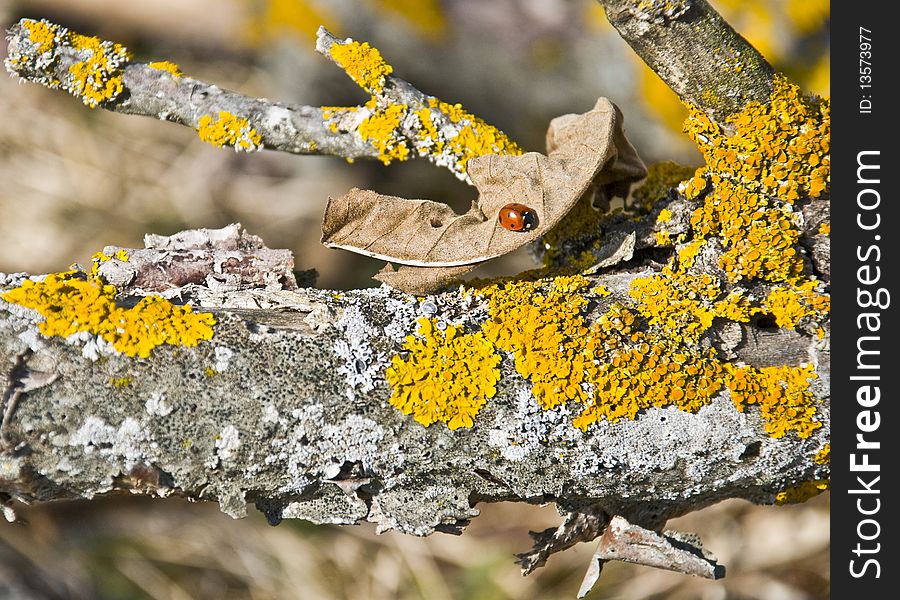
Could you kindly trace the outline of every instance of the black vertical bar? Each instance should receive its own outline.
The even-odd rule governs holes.
[[[892,229],[900,225],[893,209],[900,193],[893,179],[899,172],[895,82],[900,58],[897,41],[900,35],[891,2],[832,2],[831,57],[832,124],[831,248],[832,264],[832,431],[831,558],[832,598],[895,599],[900,593],[900,567],[895,560],[900,542],[895,525],[898,513],[898,440],[900,432],[894,376],[900,368],[900,349],[891,302],[898,301],[897,272],[900,268],[900,239]]]

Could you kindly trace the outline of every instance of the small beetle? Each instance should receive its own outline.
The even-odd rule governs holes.
[[[508,230],[517,232],[530,231],[537,225],[537,215],[535,211],[524,204],[516,203],[510,203],[502,207],[499,212],[498,218],[501,226]]]

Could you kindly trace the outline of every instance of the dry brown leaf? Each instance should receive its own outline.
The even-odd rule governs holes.
[[[384,283],[393,288],[398,289],[410,294],[425,295],[450,285],[460,280],[463,275],[480,266],[480,264],[465,265],[453,267],[421,267],[406,265],[401,265],[396,270],[389,262],[383,269],[373,276],[373,278]]]
[[[492,154],[472,159],[469,163],[468,172],[480,195],[465,215],[457,215],[448,205],[428,200],[414,200],[379,194],[373,191],[354,189],[342,197],[329,200],[323,223],[323,242],[326,246],[345,249],[399,264],[428,269],[401,268],[398,272],[381,273],[378,279],[410,292],[414,286],[435,288],[438,281],[445,283],[479,263],[509,253],[547,233],[567,214],[592,183],[599,186],[612,186],[618,191],[646,174],[645,167],[623,134],[621,113],[608,99],[600,98],[592,110],[580,115],[565,115],[552,120],[547,136],[548,156],[533,152],[518,156]],[[509,232],[498,223],[497,216],[502,206],[513,202],[525,204],[537,212],[538,224],[528,232]],[[443,267],[453,268],[446,276],[430,271]],[[410,276],[399,277],[405,270]]]

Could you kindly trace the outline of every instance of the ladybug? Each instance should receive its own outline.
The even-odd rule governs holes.
[[[521,232],[533,230],[537,223],[537,215],[535,211],[524,204],[518,203],[510,203],[502,207],[499,212],[498,217],[501,226],[510,231]]]

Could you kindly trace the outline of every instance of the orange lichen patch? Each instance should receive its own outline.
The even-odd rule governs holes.
[[[642,341],[632,346],[613,352],[608,360],[600,364],[591,378],[594,396],[585,409],[573,422],[575,426],[585,431],[589,425],[604,419],[614,422],[622,418],[634,419],[640,411],[653,407],[674,406],[681,410],[695,412],[710,402],[722,387],[722,366],[709,355],[705,356],[694,353],[687,348],[647,337],[652,343]]]
[[[165,71],[171,74],[174,78],[179,78],[185,74],[180,69],[180,68],[177,64],[167,61],[161,61],[157,62],[152,62],[148,64],[151,69]]]
[[[66,42],[78,51],[85,59],[68,67],[72,78],[68,85],[71,92],[82,99],[85,105],[93,108],[118,96],[124,88],[120,66],[130,60],[130,55],[122,45],[75,33],[70,33]]]
[[[814,463],[821,465],[826,465],[830,464],[830,443],[826,443],[816,454],[814,458]]]
[[[694,109],[685,124],[686,131],[698,144],[708,163],[681,187],[688,198],[693,199],[706,192],[703,205],[692,215],[692,225],[698,237],[720,236],[729,250],[720,261],[732,282],[746,277],[775,281],[794,281],[801,275],[803,264],[796,247],[799,238],[798,219],[791,205],[802,196],[818,197],[827,191],[830,180],[830,102],[826,99],[811,99],[803,96],[798,88],[779,75],[768,104],[751,102],[739,113],[728,118],[728,125],[735,130],[727,135],[701,111]]]
[[[199,121],[198,134],[201,140],[217,147],[231,146],[237,151],[251,152],[261,149],[261,135],[252,127],[247,119],[239,117],[227,111],[220,111],[215,119],[210,115],[203,115]]]
[[[37,44],[37,48],[38,52],[43,53],[52,52],[56,44],[60,42],[58,35],[59,26],[46,20],[37,21],[29,19],[23,19],[22,24],[29,32],[29,37],[32,43]]]
[[[373,97],[364,106],[369,111],[364,120],[342,126],[342,117],[354,108],[322,107],[323,115],[332,131],[356,129],[360,136],[379,150],[378,158],[385,164],[398,160],[406,160],[414,154],[428,159],[436,165],[449,168],[459,179],[468,181],[466,167],[471,158],[489,154],[522,154],[523,150],[501,131],[463,109],[459,104],[452,105],[429,96],[422,105],[409,106],[383,94],[385,79],[393,70],[376,49],[363,42],[346,41],[332,43],[329,54],[348,74],[352,79]]]
[[[740,291],[731,291],[725,298],[720,300],[715,303],[715,316],[736,322],[748,322],[753,315],[760,311],[758,308],[754,307],[747,297]]]
[[[408,336],[403,347],[409,354],[405,359],[395,354],[385,376],[392,389],[391,404],[426,427],[435,422],[446,422],[450,429],[473,426],[475,417],[487,400],[495,395],[500,373],[498,366],[501,358],[482,332],[464,333],[460,326],[448,325],[441,331],[436,320],[420,318],[417,336]]]
[[[711,325],[716,314],[713,302],[722,292],[716,279],[708,274],[694,275],[676,271],[668,266],[663,269],[662,274],[632,280],[630,295],[638,302],[638,310],[649,319],[649,324],[656,327],[677,342],[696,343],[699,338]]]
[[[466,165],[471,158],[488,154],[497,154],[520,155],[524,151],[504,133],[471,113],[464,110],[460,104],[452,105],[432,97],[428,101],[429,106],[448,118],[456,132],[455,136],[447,133],[446,128],[442,130],[445,137],[445,149],[454,157],[459,170],[465,172]]]
[[[571,400],[587,402],[588,394],[582,385],[586,380],[585,370],[593,360],[592,350],[583,342],[589,331],[581,314],[588,301],[582,294],[588,292],[592,283],[581,275],[531,282],[503,282],[478,289],[475,293],[488,299],[489,317],[482,330],[489,341],[500,349],[514,354],[516,371],[531,382],[533,396],[543,408],[548,409]]]
[[[830,223],[824,222],[820,224],[818,228],[817,233],[823,235],[830,235]]]
[[[50,88],[61,88],[80,98],[85,105],[94,108],[119,96],[124,88],[121,67],[131,60],[131,56],[122,45],[79,34],[45,20],[22,19],[20,22],[30,44],[23,44],[19,51],[12,53],[5,64],[12,70],[29,69],[28,79],[42,84]],[[65,75],[57,79],[56,70],[59,65],[60,55],[67,50],[77,61],[70,65]]]
[[[794,431],[800,438],[807,438],[817,429],[821,427],[821,423],[815,420],[817,402],[809,389],[810,381],[817,377],[814,368],[810,365],[755,368],[725,364],[729,376],[727,384],[736,407],[742,412],[750,405],[756,405],[760,407],[766,431],[771,437],[780,438],[790,431]]]
[[[529,282],[503,282],[476,289],[477,294],[488,298],[489,318],[482,328],[487,338],[500,349],[514,354],[516,371],[531,382],[531,391],[539,405],[546,409],[575,400],[585,406],[584,410],[572,423],[584,431],[590,424],[604,419],[614,421],[623,418],[635,418],[640,411],[653,406],[673,406],[694,412],[709,402],[722,387],[723,368],[708,351],[704,354],[684,344],[639,330],[640,315],[616,302],[593,325],[587,326],[583,313],[595,289],[585,277],[576,275]]]
[[[758,278],[773,281],[788,281],[797,277],[803,271],[803,261],[796,248],[799,232],[795,222],[796,217],[789,206],[774,206],[759,194],[751,192],[729,180],[713,175],[714,192],[708,195],[703,205],[692,213],[691,223],[695,233],[701,239],[717,235],[723,239],[728,250],[721,258],[720,264],[732,282],[745,278]]]
[[[776,494],[775,499],[775,504],[779,505],[801,503],[806,501],[831,488],[829,480],[818,479],[805,482],[782,491]]]
[[[704,240],[695,239],[681,247],[678,252],[678,268],[682,270],[690,269],[693,265],[697,256],[704,245]]]
[[[419,120],[419,128],[416,146],[420,155],[433,154],[438,154],[443,150],[444,141],[441,137],[439,132],[432,119],[432,111],[428,108],[422,108],[414,112]]]
[[[374,95],[382,92],[385,82],[385,78],[394,70],[382,57],[379,51],[371,46],[366,42],[349,41],[344,43],[334,43],[330,49],[330,55],[341,68],[361,87],[369,93]]]
[[[789,288],[781,287],[774,288],[763,303],[763,309],[774,316],[779,327],[794,329],[804,317],[822,318],[827,315],[830,310],[830,296],[814,291],[820,284],[814,279],[794,287]]]
[[[673,216],[671,211],[668,209],[662,209],[659,214],[656,221],[659,224],[665,223],[671,220]]]
[[[655,237],[656,245],[661,247],[674,245],[670,236],[669,232],[664,231],[660,231],[655,233]]]
[[[45,318],[38,326],[43,335],[65,337],[81,332],[88,332],[101,337],[112,345],[115,350],[130,356],[148,357],[153,348],[163,344],[183,346],[196,346],[200,341],[212,339],[214,320],[211,314],[193,312],[190,306],[177,306],[159,296],[146,296],[133,308],[120,308],[115,301],[116,290],[114,286],[106,285],[100,279],[78,271],[68,271],[46,276],[43,281],[26,281],[20,286],[1,295],[5,301],[36,310]]]
[[[374,96],[365,107],[373,111],[371,115],[361,122],[358,128],[358,132],[362,138],[372,144],[379,152],[378,159],[385,165],[389,164],[394,160],[406,161],[409,157],[409,149],[401,134],[400,129],[401,122],[408,110],[407,105],[396,104],[388,105],[385,109],[380,109]]]
[[[727,386],[739,411],[752,404],[759,405],[768,435],[781,437],[790,430],[805,438],[821,424],[814,420],[817,402],[809,391],[809,380],[816,375],[810,366],[755,369],[737,366],[718,360],[715,349],[703,349],[699,338],[716,316],[745,323],[756,310],[740,289],[724,295],[715,279],[705,274],[690,274],[674,271],[670,265],[659,275],[634,280],[631,293],[636,302],[635,310],[616,302],[593,324],[587,325],[584,314],[592,295],[602,296],[587,278],[579,275],[533,280],[503,280],[476,288],[474,294],[488,299],[488,319],[481,328],[487,340],[499,349],[513,354],[516,371],[531,383],[531,393],[545,410],[574,400],[585,406],[572,425],[584,430],[597,421],[633,418],[647,408],[673,406],[693,413],[709,403]]]

